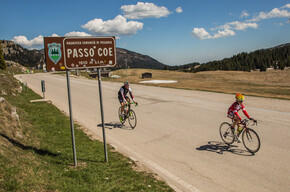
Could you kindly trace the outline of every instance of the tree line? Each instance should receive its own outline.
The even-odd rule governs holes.
[[[216,61],[211,61],[203,64],[195,63],[188,64],[179,66],[167,66],[163,69],[173,70],[186,71],[192,72],[209,71],[221,70],[230,71],[247,71],[256,70],[265,71],[269,68],[279,69],[283,70],[286,67],[290,67],[290,43],[268,49],[263,49],[248,53],[244,52],[235,55],[230,58],[226,58],[222,60]]]

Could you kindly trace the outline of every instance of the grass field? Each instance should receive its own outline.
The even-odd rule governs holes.
[[[165,84],[146,84],[149,85],[184,89],[197,90],[219,92],[234,94],[235,93],[242,93],[246,95],[285,99],[290,99],[290,70],[279,70],[275,71],[259,72],[224,71],[216,71],[193,73],[160,70],[140,69],[130,69],[126,70],[121,70],[113,71],[111,75],[119,75],[121,78],[104,78],[104,80],[122,82],[126,79],[126,72],[128,76],[128,80],[132,83],[138,83],[144,80],[151,80],[151,79],[142,79],[142,73],[147,72],[153,73],[152,74],[152,80],[173,80],[179,81],[177,83]]]
[[[33,99],[40,99],[40,97],[28,88],[23,87],[21,92],[19,88],[22,87],[12,76],[5,72],[0,71],[0,97],[5,97],[5,102],[0,104],[0,191],[65,191],[76,192],[85,191],[89,192],[94,191],[104,192],[109,191],[117,192],[138,191],[173,191],[166,183],[156,178],[154,174],[148,172],[135,170],[138,166],[128,158],[117,152],[112,147],[108,146],[108,152],[109,162],[105,163],[103,145],[101,142],[92,139],[84,133],[79,125],[75,125],[76,129],[75,132],[76,148],[78,163],[77,168],[73,164],[73,157],[71,136],[69,118],[54,106],[48,103],[30,103],[29,101]],[[12,111],[16,112],[19,118],[18,119]]]

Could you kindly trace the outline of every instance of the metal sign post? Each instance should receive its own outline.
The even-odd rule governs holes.
[[[101,77],[100,68],[96,69],[98,70],[98,79],[99,91],[100,105],[101,113],[102,127],[103,137],[104,149],[105,157],[105,161],[108,162],[107,148],[106,141],[105,133],[104,122],[103,104],[102,95],[101,81]]]
[[[67,83],[68,98],[69,106],[70,122],[71,130],[72,142],[73,150],[74,162],[74,166],[77,166],[77,159],[76,154],[75,141],[74,126],[73,121],[72,110],[71,101],[71,97],[70,84],[69,71],[67,70],[66,69]]]
[[[113,67],[117,64],[116,51],[116,45],[114,36],[108,37],[44,37],[45,54],[46,64],[46,71],[62,71],[66,70],[68,95],[71,126],[72,142],[73,146],[74,160],[75,166],[77,165],[75,145],[74,130],[73,119],[72,115],[71,102],[70,83],[69,76],[69,70],[76,70],[92,68],[98,68],[99,86],[101,113],[103,132],[103,136],[105,155],[105,161],[108,162],[107,148],[106,143],[104,124],[104,119],[102,97],[101,81],[100,68]]]
[[[126,67],[125,71],[126,69],[126,81],[128,81],[128,73],[127,75],[128,68],[127,63],[127,59],[125,59]]]

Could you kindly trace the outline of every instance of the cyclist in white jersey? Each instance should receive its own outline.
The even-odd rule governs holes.
[[[131,88],[129,86],[129,82],[127,81],[125,81],[123,86],[120,89],[118,93],[118,98],[120,103],[122,107],[121,110],[121,114],[124,110],[124,108],[128,101],[129,102],[130,102],[130,98],[126,95],[129,93],[131,98],[132,98],[133,102],[137,104],[137,102],[135,100],[134,96],[133,96]],[[120,120],[123,121],[123,120],[124,119]]]

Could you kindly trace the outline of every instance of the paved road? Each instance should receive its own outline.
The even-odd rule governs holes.
[[[283,192],[290,191],[290,101],[246,96],[245,105],[249,114],[259,120],[258,127],[254,127],[260,137],[262,144],[260,151],[254,156],[248,153],[241,144],[235,144],[229,148],[221,142],[218,130],[219,126],[223,121],[228,121],[225,113],[234,100],[234,95],[153,87],[141,85],[130,85],[139,104],[135,109],[138,119],[137,127],[132,131],[129,127],[119,128],[117,114],[119,103],[117,99],[117,92],[121,83],[102,82],[107,141],[120,151],[137,160],[163,178],[177,191],[203,191],[207,192],[226,191],[268,192],[272,191]],[[72,104],[74,118],[88,129],[91,134],[102,138],[101,123],[97,81],[93,80],[71,78]],[[30,75],[17,75],[36,92],[41,94],[40,80],[46,80],[46,98],[51,99],[54,105],[68,113],[68,107],[66,83],[66,78],[63,76],[47,74],[34,74]]]

